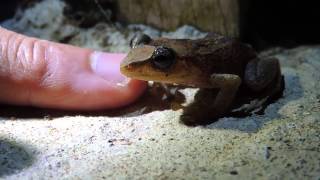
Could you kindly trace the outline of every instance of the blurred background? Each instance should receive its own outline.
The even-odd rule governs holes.
[[[285,0],[281,1],[273,0],[212,0],[177,0],[173,1],[167,0],[123,0],[119,1],[115,0],[65,0],[66,5],[63,8],[63,13],[68,21],[82,28],[90,28],[101,22],[124,25],[131,24],[145,24],[161,30],[169,31],[174,30],[184,25],[191,25],[204,32],[208,32],[212,31],[221,33],[229,36],[238,37],[243,41],[250,43],[258,50],[262,50],[271,46],[277,46],[294,47],[300,44],[314,44],[320,41],[319,34],[320,26],[317,26],[317,21],[320,16],[316,3],[311,1],[307,3],[295,0]],[[12,18],[16,14],[19,9],[22,10],[34,5],[40,0],[13,0],[9,1],[2,1],[0,8],[0,21]]]
[[[318,20],[320,16],[319,6],[313,1],[280,0],[123,0],[2,0],[0,4],[0,26],[30,36],[110,52],[128,52],[130,39],[138,32],[143,32],[152,37],[189,38],[201,38],[211,31],[238,38],[253,45],[259,51],[259,55],[273,56],[279,59],[285,80],[284,96],[267,107],[264,115],[254,115],[242,118],[225,117],[205,127],[188,127],[178,122],[182,111],[173,109],[190,98],[196,92],[189,89],[181,90],[180,101],[164,101],[158,89],[148,91],[150,96],[125,110],[121,109],[123,115],[111,114],[107,112],[91,112],[84,114],[28,107],[15,107],[0,105],[0,179],[69,179],[182,179],[258,179],[320,179],[320,92],[320,46],[313,46],[320,43]]]

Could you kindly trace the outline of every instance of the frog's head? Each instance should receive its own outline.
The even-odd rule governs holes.
[[[160,82],[167,83],[188,84],[192,84],[188,82],[193,80],[187,77],[197,77],[194,73],[201,73],[193,70],[194,66],[190,66],[180,52],[183,51],[183,47],[176,45],[171,45],[175,43],[167,42],[171,39],[165,39],[165,43],[149,43],[154,40],[145,35],[143,35],[131,41],[131,50],[121,63],[120,68],[121,72],[125,75],[132,78],[142,80]]]

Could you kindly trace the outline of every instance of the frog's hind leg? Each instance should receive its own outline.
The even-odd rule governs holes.
[[[274,58],[263,58],[261,59],[257,58],[252,60],[247,64],[245,71],[244,79],[244,83],[252,90],[255,92],[259,92],[266,88],[269,84],[278,80],[275,78],[279,78],[281,75],[280,65],[278,59]]]
[[[256,97],[247,104],[245,104],[239,108],[231,110],[234,112],[244,112],[245,114],[255,112],[259,114],[264,111],[264,110],[268,104],[281,97],[284,87],[284,79],[282,75],[281,76],[281,71],[279,61],[275,58],[268,58],[264,59],[255,59],[248,63],[245,73],[244,79],[244,83],[251,89],[253,94],[250,96]]]

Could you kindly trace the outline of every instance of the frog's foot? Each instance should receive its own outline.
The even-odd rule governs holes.
[[[261,99],[256,99],[252,100],[248,103],[244,104],[238,108],[232,109],[230,113],[232,114],[233,113],[240,114],[238,113],[245,115],[250,115],[252,113],[261,112],[259,111],[263,110],[263,104],[265,104],[269,98],[269,96],[268,96]]]
[[[217,117],[213,118],[203,114],[199,116],[195,115],[194,113],[186,114],[185,113],[180,116],[180,118],[181,122],[185,125],[189,126],[206,125],[214,122],[219,118]]]
[[[184,108],[183,114],[180,117],[180,121],[184,124],[188,126],[207,125],[211,123],[216,122],[218,119],[219,118],[223,116],[223,113],[221,113],[212,109],[210,110],[195,106],[191,107],[193,108],[187,107],[189,108]]]
[[[211,108],[212,104],[216,98],[218,91],[214,89],[200,89],[197,93],[194,98],[194,102],[183,108],[183,113],[180,118],[181,122],[185,124],[186,125],[192,126],[199,125],[203,125],[211,123],[217,119],[219,113],[216,112],[219,112]]]
[[[211,81],[212,88],[204,89],[200,89],[196,95],[195,94],[194,102],[185,108],[184,109],[184,113],[180,119],[187,125],[194,124],[194,125],[199,124],[199,125],[208,124],[212,122],[226,113],[229,109],[233,101],[241,81],[240,77],[236,75],[230,74],[212,74],[210,78],[210,83]]]
[[[251,115],[252,113],[257,114],[263,114],[265,109],[268,105],[272,103],[276,100],[282,97],[284,88],[285,86],[284,77],[281,75],[276,75],[277,79],[275,83],[272,83],[267,87],[261,93],[257,93],[260,95],[251,98],[251,96],[248,101],[245,101],[241,100],[236,104],[242,104],[241,106],[237,106],[233,107],[231,111],[230,110],[231,116],[241,117]]]
[[[263,58],[261,59],[258,58],[251,60],[247,65],[245,70],[244,81],[247,86],[252,90],[256,92],[260,92],[261,91],[267,87],[271,85],[270,84],[279,82],[279,77],[281,77],[281,73],[280,66],[278,59],[274,58]]]

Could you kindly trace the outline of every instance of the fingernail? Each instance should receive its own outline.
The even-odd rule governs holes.
[[[101,77],[110,83],[115,84],[121,86],[123,86],[127,84],[129,80],[128,78],[121,74],[120,69],[120,63],[122,59],[126,56],[125,54],[115,53],[105,53],[97,51],[93,52],[90,58],[90,64],[92,69],[94,73]]]

